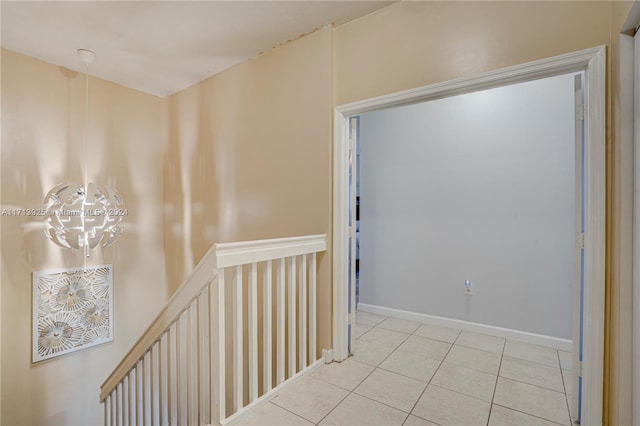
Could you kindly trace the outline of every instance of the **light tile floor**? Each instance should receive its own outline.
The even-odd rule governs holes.
[[[569,353],[495,337],[366,313],[358,311],[353,356],[343,362],[324,365],[294,382],[281,393],[252,412],[239,423],[245,425],[424,425],[461,426],[484,425],[496,426],[547,425],[571,425],[568,404],[570,397],[571,357]]]

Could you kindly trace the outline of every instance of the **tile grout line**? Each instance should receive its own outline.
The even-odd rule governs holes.
[[[396,411],[400,411],[402,413],[406,415],[405,419],[402,424],[404,424],[409,416],[413,414],[383,402],[381,402],[365,395],[363,395],[359,394],[354,391],[350,393],[353,394],[357,396],[368,400],[373,402],[377,404],[383,405],[387,407]]]
[[[446,342],[432,339],[425,338],[428,340],[433,340],[440,343],[444,343],[450,345],[449,349],[443,358],[439,360],[413,352],[401,349],[401,347],[404,343],[408,341],[411,336],[416,337],[423,338],[414,334],[417,330],[421,328],[421,324],[401,343],[374,368],[395,374],[414,380],[425,382],[425,381],[394,371],[386,369],[381,365],[396,352],[403,352],[423,358],[431,361],[435,361],[439,363],[437,370],[440,366],[446,357],[453,346],[453,343]],[[434,372],[430,379],[426,381],[427,385],[428,385],[435,372]],[[369,342],[368,343],[374,344],[376,343]],[[396,331],[395,329],[390,331]]]
[[[436,375],[449,354],[458,341],[463,331],[459,329],[456,336],[452,342],[437,339],[416,334],[416,332],[422,328],[423,323],[419,323],[415,329],[409,333],[381,326],[385,321],[392,317],[386,317],[374,325],[371,325],[369,329],[354,339],[384,348],[385,346],[377,343],[359,339],[376,328],[388,331],[405,334],[405,338],[374,366],[354,359],[352,361],[372,368],[372,370],[361,380],[356,384],[353,390],[345,389],[319,378],[313,378],[347,391],[347,393],[326,415],[321,418],[317,425],[324,420],[340,405],[352,394],[370,401],[379,404],[406,414],[403,424],[407,422],[410,416],[414,416],[421,419],[423,418],[413,413],[418,403],[423,396],[429,386],[439,387],[447,390],[453,392],[482,401],[486,401],[482,399],[440,386],[432,384],[432,380]],[[436,369],[427,382],[424,388],[408,413],[403,410],[367,396],[356,393],[356,389],[373,374],[376,370],[380,370],[401,376],[410,379],[422,382],[422,381],[410,376],[383,368],[381,365],[397,352],[406,352],[439,363]],[[412,336],[441,343],[449,344],[449,348],[443,358],[440,360],[409,351],[400,350],[400,347]],[[497,387],[497,382],[500,377],[500,373],[505,354],[507,340],[505,337],[500,356],[500,361],[492,397],[490,404],[490,408],[487,423],[491,417],[493,406],[494,404],[504,408],[510,410],[557,424],[553,421],[542,417],[524,412],[513,408],[507,407],[494,403]],[[568,403],[568,396],[566,392],[566,385],[562,371],[562,366],[558,349],[554,349],[557,358],[563,386],[564,392],[562,392],[522,381],[503,377],[504,379],[528,385],[540,389],[563,394],[569,415],[570,425],[571,423],[571,415]],[[515,357],[509,357],[518,360],[525,361],[548,368],[556,368],[547,364],[541,363],[523,358]],[[458,344],[458,346],[491,354],[497,353],[474,347]],[[287,411],[308,422],[309,420],[278,405],[274,405]],[[485,371],[469,367],[464,365],[459,366],[489,374]]]
[[[551,365],[539,362],[533,361],[532,360],[508,355],[504,355],[504,357],[518,361],[523,361],[526,363],[534,364],[536,366],[546,367],[546,368],[558,370],[562,370],[562,368],[555,366],[551,366]]]
[[[501,353],[499,367],[498,367],[494,389],[489,408],[489,414],[487,418],[487,426],[488,426],[491,416],[494,402],[495,396],[497,389],[497,383],[500,376],[500,373],[504,357],[504,353],[506,346],[507,340],[505,339]]]
[[[412,416],[417,418],[421,420],[423,420],[435,425],[439,426],[443,426],[442,424],[434,422],[435,421],[425,419],[421,417],[416,415],[417,414],[410,413],[407,417],[403,423],[403,426],[405,425],[409,418],[410,417]]]
[[[439,388],[481,401],[490,403],[489,420],[491,412],[491,408],[497,387],[497,381],[500,376],[499,375],[506,346],[508,339],[504,339],[503,346],[500,354],[482,349],[477,348],[456,343],[464,330],[460,330],[453,342],[448,342],[422,336],[415,335],[415,332],[421,327],[419,327],[410,335],[417,337],[440,342],[451,345],[449,349],[442,360],[436,360],[432,358],[421,356],[424,358],[440,362],[440,364],[430,379],[427,383],[427,387],[430,385]],[[498,370],[496,374],[496,384],[491,402],[483,399],[441,386],[436,385],[431,383],[432,378],[436,375],[441,365],[446,362],[446,358],[451,350],[453,349],[454,345],[495,355],[500,355],[500,362]],[[563,393],[554,390],[546,388],[533,384],[509,378],[505,378],[505,379],[531,386],[544,390],[552,391],[558,393]],[[546,421],[554,422],[550,420],[537,416],[507,407],[503,407],[511,410],[519,412],[523,414],[539,418]],[[376,369],[379,369],[403,376],[414,380],[418,380],[416,378],[407,376],[403,374],[387,370],[377,365]],[[545,366],[549,368],[554,368],[547,365],[524,359],[515,357],[514,359],[528,361],[541,366]],[[463,365],[458,366],[487,374],[492,374],[485,371],[479,370]],[[401,351],[400,346],[403,344],[401,344],[378,365],[380,365],[396,351]],[[409,414],[422,419],[422,417],[416,415],[412,412],[417,404],[417,401]],[[355,394],[376,402],[380,402],[364,396],[365,395]],[[418,402],[426,390],[426,386],[418,399]],[[382,403],[383,404],[396,409],[396,407],[392,407],[386,404]],[[392,331],[397,331],[395,330],[386,329]],[[423,419],[431,422],[431,420]],[[413,354],[420,356],[419,354]],[[448,364],[457,365],[450,363]]]
[[[332,409],[317,422],[315,422],[307,418],[297,414],[291,411],[286,408],[274,403],[277,407],[282,408],[287,411],[305,420],[306,421],[315,425],[319,425],[320,422],[332,412],[333,412],[338,405],[339,405],[353,392],[347,389],[345,389],[339,386],[321,379],[313,376],[309,374],[308,378],[312,379],[317,380],[330,386],[346,391],[347,393]],[[274,398],[268,402],[271,403],[275,400],[275,396]]]
[[[413,412],[429,386],[434,378],[438,372],[444,361],[449,354],[455,343],[458,339],[461,334],[462,334],[462,330],[459,330],[458,334],[454,340],[451,344],[447,352],[429,380],[423,390],[420,394],[410,411],[408,414],[416,416]],[[431,420],[425,419],[429,421]]]
[[[504,339],[506,345],[506,342],[512,342],[520,344],[523,344],[557,352],[561,351],[559,349],[543,346],[526,343],[521,341],[493,335],[482,333],[471,333],[474,334],[496,338],[500,339]],[[503,349],[503,355],[513,359],[521,360],[544,366],[551,368],[558,368],[562,369],[560,362],[558,357],[558,367],[549,365],[543,362],[535,361],[528,359],[512,355],[504,355],[505,346]],[[460,343],[457,345],[470,349],[478,350],[484,352],[498,354],[498,353],[475,347],[470,346]],[[464,330],[461,331],[464,332]]]
[[[380,402],[354,392],[371,374],[373,374],[376,370],[381,369],[380,366],[383,363],[397,351],[398,351],[400,347],[403,343],[407,341],[412,334],[408,334],[406,338],[391,351],[387,356],[383,358],[363,380],[355,387],[351,393],[355,393],[357,395],[382,404],[400,411],[405,412],[402,410],[400,410],[396,407],[391,407],[390,405]],[[405,423],[411,413],[409,412],[405,418],[403,424]],[[379,323],[380,324],[390,317],[388,317]],[[371,342],[367,343],[376,344]],[[395,331],[394,329],[389,331]],[[378,327],[377,325],[373,328]],[[420,327],[418,326],[416,330]],[[381,370],[388,371],[383,369]]]
[[[269,404],[286,411],[291,414],[303,420],[312,424],[314,424],[313,422],[306,418],[300,415],[293,412],[286,408],[281,406],[274,403],[273,404],[273,400],[270,400],[264,405]]]
[[[386,403],[378,401],[368,396],[359,394],[354,391],[355,392],[350,392],[353,394],[357,396],[368,400],[385,406],[394,410],[399,411],[407,415],[407,416],[411,414],[409,413],[396,407],[390,405]]]
[[[566,395],[564,392],[555,390],[553,389],[546,388],[538,385],[515,379],[503,376],[498,376],[498,377],[514,382],[527,385],[538,389],[552,392],[563,395],[566,397]]]
[[[351,393],[355,393],[357,395],[368,399],[375,402],[380,403],[391,408],[404,412],[404,411],[397,408],[398,407],[393,407],[387,404],[380,402],[359,394],[354,391],[374,372],[379,369],[385,371],[405,377],[410,378],[410,377],[394,372],[390,371],[380,367],[384,362],[396,352],[400,350],[399,348],[412,336],[413,336],[416,331],[421,328],[422,324],[421,322],[412,333],[408,334],[406,338],[398,345],[385,357],[376,365],[369,375],[358,384]],[[426,389],[431,379],[430,379],[426,384],[425,388],[421,393],[413,407],[409,411],[403,422],[403,426],[412,414],[413,409]],[[442,361],[439,361],[440,363],[438,367],[442,364]],[[454,344],[449,344],[451,345],[449,351]],[[370,342],[366,342],[369,343],[374,344],[376,343]],[[384,320],[380,322],[380,324],[385,321]],[[435,371],[434,373],[431,378],[435,375]],[[389,331],[395,331],[394,329]],[[414,378],[410,379],[418,380]],[[420,337],[419,335],[415,337]],[[378,345],[381,346],[383,345]],[[426,358],[429,359],[431,358]],[[436,361],[438,360],[433,360]],[[437,368],[436,371],[437,373]]]
[[[396,333],[403,334],[407,336],[400,344],[400,345],[406,341],[406,339],[412,335],[412,333],[407,333],[389,329],[382,327],[377,326],[373,326],[372,328],[368,330],[357,338],[353,339],[356,340],[362,340],[368,343],[375,344],[379,345],[384,347],[384,345],[379,344],[365,340],[361,339],[361,338],[375,329],[378,328],[385,331],[390,331]]]
[[[565,426],[555,421],[526,412],[522,411],[518,409],[491,402],[490,405],[495,405],[513,411],[532,417],[546,421],[552,423],[555,425]],[[460,395],[471,398],[478,401],[485,402],[489,402],[478,397],[462,393],[458,391],[452,390],[439,385],[431,384],[431,386],[439,388]],[[432,420],[426,419],[417,415],[413,413],[409,414],[422,419],[434,423]]]
[[[493,405],[495,405],[533,417],[547,421],[555,424],[560,425],[560,424],[554,421],[528,412],[522,411],[512,407],[508,407],[494,402],[493,399],[495,399],[495,393],[497,389],[497,380],[496,383],[496,388],[494,391],[494,396],[491,403],[490,414],[493,408]],[[565,402],[567,401],[567,397],[566,393],[556,391],[546,388],[525,382],[505,377],[499,375],[501,368],[502,362],[502,358],[498,372],[498,378],[502,377],[503,379],[513,381],[519,383],[525,384],[540,389],[550,391],[557,393],[563,394],[565,398]],[[506,341],[505,346],[506,348]]]
[[[479,401],[491,404],[491,402],[484,399],[479,398],[479,397],[463,393],[459,391],[450,389],[443,386],[444,385],[431,384],[430,382],[430,386],[439,388],[443,390],[445,390],[451,393],[453,393],[469,398]]]
[[[410,335],[420,338],[429,340],[433,340],[439,342],[446,343],[452,345],[453,345],[463,331],[464,330],[452,328],[444,326],[435,326],[431,324],[424,323],[420,323],[420,326]],[[445,328],[453,330],[458,330],[458,332],[456,336],[453,341],[442,340],[434,337],[430,337],[414,334],[425,325],[437,327]]]
[[[347,390],[347,394],[328,412],[316,423],[314,424],[318,425],[328,416],[348,397],[352,394],[354,393],[353,390]],[[376,368],[373,368],[371,372],[364,377],[354,388],[354,390],[365,380],[371,375]],[[347,389],[345,389],[333,384],[330,384],[344,390],[346,390]],[[351,355],[346,359],[342,362],[346,362],[351,356]],[[318,380],[325,382],[324,381],[320,379],[315,379]],[[356,340],[358,339],[353,339]],[[355,362],[357,361],[352,361]]]
[[[558,368],[537,362],[528,360],[523,358],[515,357],[504,355],[504,351],[506,348],[506,344],[510,339],[505,339],[502,352],[501,354],[467,346],[456,343],[457,346],[480,351],[491,354],[498,355],[501,357],[498,371],[495,375],[507,380],[531,386],[536,388],[566,395],[566,391],[560,391],[521,380],[499,375],[503,359],[505,357],[519,361],[529,362],[538,366],[558,370]],[[493,375],[492,373],[482,370],[465,365],[448,362],[450,364],[480,372]],[[454,391],[460,394],[473,397],[479,400],[479,398],[460,392]],[[559,369],[561,375],[562,377],[562,369]],[[452,389],[444,388],[450,390]]]
[[[318,425],[338,407],[349,395],[353,394],[356,389],[374,372],[378,369],[378,366],[375,366],[370,373],[366,376],[355,386],[353,390],[348,391],[349,393],[343,398],[324,416],[320,420],[317,424]],[[412,334],[408,334],[406,338],[388,355],[377,365],[379,365],[383,362],[396,351],[398,347],[407,340]],[[365,333],[363,335],[374,329],[379,325],[375,325],[369,330]],[[382,322],[388,318],[386,318],[381,321],[377,324],[383,323]],[[379,402],[379,401],[372,400],[372,401]],[[352,356],[351,354],[347,359]],[[360,363],[364,365],[368,364]],[[359,396],[363,395],[355,394]],[[358,340],[357,338],[353,340]],[[372,343],[371,341],[367,343]],[[353,362],[358,362],[354,360]],[[390,408],[395,408],[394,406]],[[406,419],[402,422],[406,421]],[[394,330],[389,330],[392,331]],[[405,334],[407,333],[402,333]],[[398,410],[401,411],[403,410]]]
[[[412,377],[405,374],[390,370],[386,369],[382,367],[376,367],[376,369],[379,369],[385,372],[392,373],[400,376],[406,378],[428,384],[430,382],[431,378],[430,379],[426,381],[415,378],[417,377]],[[440,361],[429,358],[422,358],[432,361],[438,362],[438,367],[436,371],[437,373],[437,370],[443,362],[444,361]],[[403,352],[413,355],[420,356],[410,352],[402,351]],[[435,375],[435,371],[432,376]]]
[[[350,395],[353,393],[349,391],[342,399],[340,399],[336,405],[316,423],[312,422],[310,423],[314,423],[316,425],[318,425],[330,414]],[[307,419],[307,421],[311,421],[309,420]]]
[[[506,348],[506,344],[509,339],[504,339],[503,347],[500,354],[460,344],[457,343],[458,339],[464,330],[460,330],[453,342],[448,342],[421,336],[414,334],[421,327],[418,327],[410,337],[413,336],[429,340],[433,340],[439,342],[451,345],[449,349],[442,360],[439,360],[440,364],[430,379],[427,383],[427,387],[430,385],[444,389],[458,394],[476,399],[480,401],[489,402],[483,399],[441,386],[431,384],[431,381],[438,371],[440,367],[446,360],[446,358],[455,345],[469,349],[476,350],[490,354],[500,355],[500,364],[496,376],[496,385],[494,389],[494,393],[491,401],[490,402],[490,408],[489,419],[491,412],[491,407],[494,403],[493,401],[497,387],[497,381],[500,376],[499,374],[501,369],[502,361],[504,357],[504,352]],[[566,397],[566,393],[561,392],[519,380],[503,377],[504,379],[534,387],[540,389],[562,394]],[[374,368],[379,369],[403,376],[411,379],[418,380],[416,379],[396,372],[390,371],[379,366],[396,351],[401,351],[400,347],[402,343],[397,347]],[[523,414],[535,417],[554,423],[556,423],[551,420],[544,418],[508,407],[503,407],[511,410],[519,412]],[[513,359],[527,361],[540,366],[551,368],[556,368],[550,366],[521,358],[515,357],[508,357]],[[461,364],[460,367],[467,368],[476,371],[491,374],[484,371],[475,369]],[[421,418],[423,418],[413,413],[413,410],[417,404],[417,401],[409,414]],[[430,360],[439,361],[434,358],[422,357]],[[426,390],[426,386],[418,400],[418,402]],[[355,395],[364,396],[356,393]],[[376,343],[368,342],[367,343],[375,344]],[[562,375],[562,371],[560,368],[560,372]],[[404,343],[408,338],[403,341]],[[375,400],[371,401],[380,402]],[[416,354],[414,354],[420,356],[422,355]],[[389,406],[392,408],[398,408]],[[432,420],[424,419],[430,421]]]
[[[558,362],[560,366],[560,373],[563,385],[564,392],[568,415],[569,415],[569,424],[571,425],[573,424],[573,420],[571,416],[571,410],[569,404],[569,399],[567,394],[566,385],[562,368],[562,365],[559,353],[559,351],[556,351],[558,359]]]
[[[517,412],[523,414],[527,416],[533,417],[537,419],[543,420],[547,422],[553,423],[554,425],[565,426],[561,424],[556,422],[557,421],[550,420],[546,418],[541,417],[538,415],[531,414],[514,408],[505,406],[500,404],[495,404],[495,405],[505,409]]]

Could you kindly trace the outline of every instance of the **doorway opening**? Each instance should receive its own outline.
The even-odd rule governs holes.
[[[575,399],[582,402],[574,417],[585,423],[598,422],[601,418],[604,315],[604,166],[605,159],[604,118],[604,46],[480,75],[385,96],[338,107],[336,111],[336,131],[334,156],[334,359],[341,361],[349,355],[353,338],[352,327],[355,323],[356,291],[357,278],[355,260],[360,257],[357,202],[358,198],[357,183],[353,185],[357,167],[358,117],[366,113],[468,93],[570,73],[580,73],[583,77],[584,97],[580,99],[584,106],[580,132],[584,137],[576,151],[576,211],[579,211],[575,243],[578,254],[577,270],[583,290],[573,298],[578,300],[580,317],[573,321],[579,325],[571,334],[576,348],[577,392],[581,394]],[[407,318],[407,312],[399,311],[394,316]],[[425,314],[422,322],[435,321]],[[465,321],[461,321],[461,328],[470,327]],[[366,252],[359,267],[366,262]],[[503,329],[494,332],[504,333]]]

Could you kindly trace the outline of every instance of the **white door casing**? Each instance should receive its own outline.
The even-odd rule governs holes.
[[[582,382],[581,377],[583,342],[583,319],[584,309],[583,305],[584,263],[584,223],[583,216],[584,202],[583,198],[584,184],[584,127],[584,76],[581,72],[575,76],[574,94],[575,98],[574,106],[575,110],[575,165],[574,169],[575,183],[575,220],[574,225],[575,233],[573,299],[573,310],[572,315],[573,321],[572,382],[573,391],[569,402],[572,419],[576,424],[580,422]]]
[[[349,122],[349,146],[350,184],[349,182],[350,192],[349,239],[349,251],[350,255],[349,268],[349,322],[350,326],[349,333],[349,350],[351,354],[353,350],[352,342],[354,338],[354,332],[356,309],[356,258],[357,260],[356,213],[357,181],[357,156],[356,143],[358,136],[359,117],[352,117]]]
[[[356,102],[336,107],[334,115],[333,262],[333,338],[334,360],[341,361],[348,357],[349,339],[348,329],[349,275],[350,269],[348,264],[349,240],[349,118],[370,111],[415,103],[567,73],[584,71],[585,81],[584,101],[585,115],[585,177],[584,288],[583,361],[582,365],[583,383],[582,424],[602,424],[604,339],[605,221],[605,110],[606,48],[602,46],[467,77]]]

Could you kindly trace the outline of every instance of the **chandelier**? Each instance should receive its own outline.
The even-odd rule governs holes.
[[[79,48],[78,55],[85,64],[85,98],[84,183],[66,183],[58,184],[48,192],[44,199],[44,206],[47,213],[45,221],[46,225],[45,233],[50,240],[61,247],[75,249],[84,249],[85,255],[89,256],[90,250],[101,244],[106,247],[114,243],[124,231],[122,221],[127,212],[120,196],[115,190],[88,181],[86,160],[88,124],[89,86],[88,66],[95,58],[95,54],[91,51]]]

